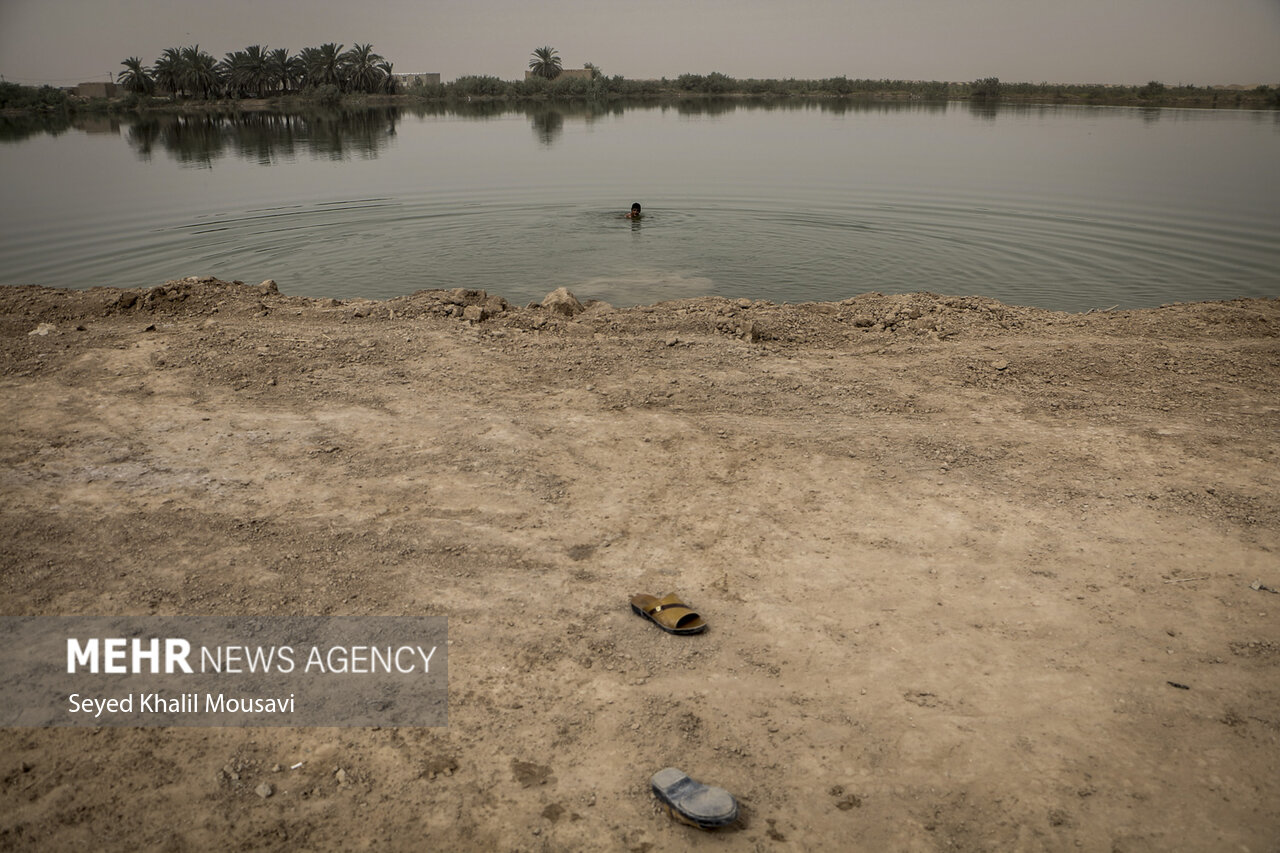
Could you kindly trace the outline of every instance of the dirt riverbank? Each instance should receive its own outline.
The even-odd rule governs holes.
[[[472,292],[426,292],[384,302],[313,300],[231,283],[189,279],[144,291],[0,288],[0,555],[5,615],[244,612],[438,613],[450,619],[450,726],[438,729],[0,729],[0,848],[23,850],[945,850],[1280,850],[1280,594],[1280,522],[1280,300],[1243,300],[1074,315],[922,293],[797,306],[706,298],[618,310],[597,303],[570,317]],[[706,835],[658,814],[647,779],[668,764],[736,793],[744,809],[739,828]],[[680,592],[711,624],[700,637],[667,636],[629,611],[630,594]]]

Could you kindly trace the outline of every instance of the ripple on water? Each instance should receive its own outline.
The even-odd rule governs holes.
[[[424,288],[472,287],[491,290],[518,302],[533,300],[562,284],[620,306],[708,294],[774,299],[839,299],[864,291],[979,293],[1008,301],[1074,309],[1202,298],[1268,294],[1256,282],[1276,279],[1271,240],[1251,223],[1134,206],[1068,205],[1059,200],[1022,200],[1017,204],[954,195],[927,199],[881,193],[840,202],[812,198],[680,199],[678,207],[653,208],[638,222],[623,218],[624,209],[591,204],[533,203],[518,196],[372,197],[211,212],[154,223],[141,213],[109,224],[67,222],[67,250],[49,258],[46,238],[35,230],[10,232],[6,253],[40,282],[42,269],[58,269],[73,282],[144,286],[185,274],[210,272],[244,279],[286,278],[288,289],[310,295],[387,297]],[[103,281],[117,264],[122,243],[130,246],[129,278]],[[1185,296],[1169,285],[1189,281]]]
[[[1115,112],[1047,111],[987,124],[960,110],[823,115],[735,113],[715,122],[667,121],[659,114],[626,114],[581,133],[569,117],[563,137],[531,143],[522,116],[484,125],[461,120],[401,122],[395,144],[367,162],[333,164],[301,158],[265,168],[224,158],[208,169],[165,172],[161,163],[136,168],[128,194],[103,194],[96,208],[78,194],[57,206],[36,180],[24,214],[6,216],[0,247],[0,282],[140,287],[195,273],[249,281],[275,278],[286,292],[317,296],[384,298],[425,288],[477,287],[525,303],[561,285],[621,305],[706,294],[788,301],[842,298],[865,291],[981,294],[1010,302],[1073,310],[1280,293],[1279,208],[1256,154],[1273,141],[1255,121],[1217,114],[1156,123]],[[1231,171],[1216,154],[1240,150],[1243,167]],[[638,223],[622,216],[637,197],[646,210]],[[83,157],[51,166],[68,173],[94,160]],[[56,146],[26,149],[54,156]]]

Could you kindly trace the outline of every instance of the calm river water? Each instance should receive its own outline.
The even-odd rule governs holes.
[[[867,291],[987,295],[1011,303],[1070,310],[1147,306],[1176,301],[1280,295],[1280,113],[1045,106],[881,105],[817,102],[696,101],[688,104],[615,107],[482,105],[337,113],[78,121],[67,127],[0,124],[0,165],[5,201],[0,216],[0,284],[144,287],[196,273],[252,283],[274,277],[283,292],[315,296],[384,298],[426,288],[473,287],[526,303],[559,286],[621,306],[705,294],[787,301],[836,300]],[[641,222],[620,217],[634,200],[645,205]]]

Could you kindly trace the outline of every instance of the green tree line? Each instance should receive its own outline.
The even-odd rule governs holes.
[[[455,101],[475,98],[542,101],[571,100],[606,101],[623,98],[683,98],[692,96],[823,97],[883,100],[1000,102],[1110,104],[1115,105],[1280,108],[1280,87],[1264,86],[1243,90],[1164,84],[1156,80],[1140,86],[1010,83],[991,77],[965,82],[856,79],[843,76],[819,79],[738,79],[715,71],[708,74],[685,73],[674,78],[634,79],[607,75],[589,62],[590,78],[564,75],[554,48],[538,48],[529,64],[533,75],[521,80],[505,80],[495,76],[468,75],[447,83],[425,84],[419,79],[401,87],[392,73],[392,64],[363,43],[344,51],[342,45],[331,43],[290,54],[287,49],[254,46],[228,54],[219,62],[196,46],[168,49],[149,67],[135,56],[125,60],[118,81],[132,95],[116,105],[127,109],[147,105],[146,95],[166,93],[184,99],[298,96],[336,106],[346,94],[389,93],[404,95],[407,101]],[[41,112],[112,107],[75,102],[62,90],[0,82],[0,109]]]
[[[466,76],[449,83],[425,85],[416,82],[405,87],[403,93],[429,99],[454,99],[479,97],[513,99],[606,99],[632,97],[738,96],[779,97],[824,97],[928,101],[967,100],[992,104],[998,101],[1166,106],[1280,107],[1280,87],[1261,86],[1250,90],[1233,90],[1184,85],[1168,86],[1154,81],[1141,86],[1032,83],[1010,83],[991,77],[969,82],[923,81],[837,77],[817,79],[741,79],[714,72],[707,74],[684,73],[674,78],[634,79],[597,74],[591,79],[534,76],[523,80],[504,80],[494,76]]]

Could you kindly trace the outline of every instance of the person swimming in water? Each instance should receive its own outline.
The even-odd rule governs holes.
[[[626,214],[625,218],[634,219],[640,219],[642,215],[641,212],[641,205],[637,202],[631,205],[630,212]]]

